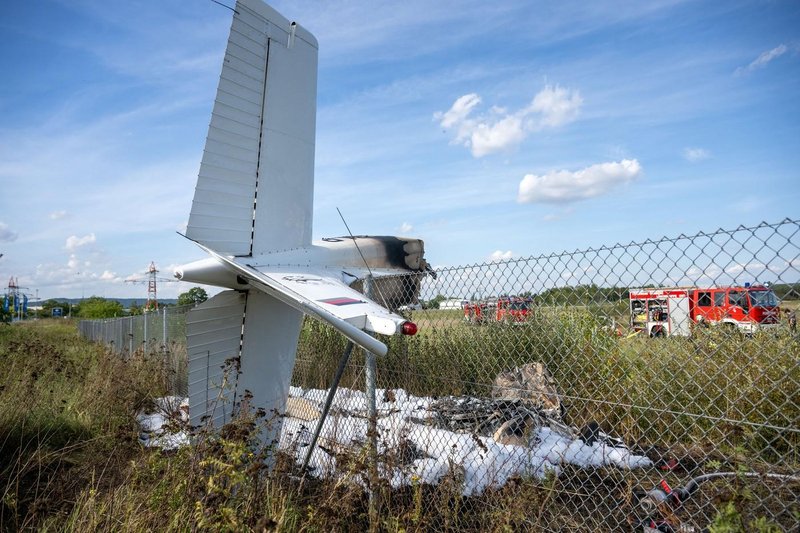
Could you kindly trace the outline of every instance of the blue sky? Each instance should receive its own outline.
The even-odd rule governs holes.
[[[320,42],[314,238],[347,234],[335,209],[340,208],[355,234],[418,236],[426,241],[426,255],[434,265],[448,266],[561,251],[799,217],[800,188],[800,3],[793,1],[635,1],[601,2],[482,1],[381,3],[337,0],[325,2],[273,2],[273,7],[312,31]],[[0,19],[0,184],[0,284],[12,276],[43,297],[146,297],[144,286],[122,283],[155,262],[167,278],[173,266],[203,257],[201,251],[177,235],[187,219],[230,23],[231,11],[208,0],[34,2],[5,2]],[[189,287],[178,283],[161,285],[159,295],[173,297]]]

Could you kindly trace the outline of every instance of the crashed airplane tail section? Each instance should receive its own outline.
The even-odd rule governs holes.
[[[371,334],[415,334],[416,326],[388,309],[417,300],[421,278],[429,273],[422,240],[396,237],[344,237],[311,242],[313,198],[317,63],[317,41],[309,32],[257,0],[237,1],[186,234],[210,256],[175,269],[175,276],[183,281],[229,288],[193,310],[187,320],[189,363],[190,418],[193,425],[220,425],[230,420],[240,394],[248,391],[249,407],[281,413],[285,405],[303,314],[307,314],[334,327],[352,342],[377,355],[386,354],[387,346]],[[279,419],[271,431],[280,431]]]

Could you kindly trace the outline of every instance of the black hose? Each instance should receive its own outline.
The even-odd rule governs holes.
[[[692,495],[699,487],[701,483],[718,478],[733,477],[768,478],[800,482],[800,476],[787,474],[747,472],[716,472],[714,473],[704,474],[690,479],[684,487],[680,487],[673,489],[668,493],[663,487],[657,487],[647,492],[645,497],[640,500],[640,506],[649,514],[655,511],[659,504],[667,502],[674,507],[678,507]]]
[[[796,481],[800,482],[800,476],[784,474],[748,472],[717,472],[700,475],[689,480],[685,487],[678,489],[685,492],[687,496],[695,492],[699,487],[700,483],[716,478],[727,477],[760,477]]]

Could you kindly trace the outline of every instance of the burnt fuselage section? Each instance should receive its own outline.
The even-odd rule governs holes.
[[[315,241],[314,246],[323,248],[333,251],[348,251],[347,257],[353,256],[349,252],[355,249],[357,261],[352,265],[362,267],[366,265],[371,269],[387,269],[412,272],[423,272],[429,269],[428,265],[424,258],[424,241],[417,239],[389,236],[348,236],[344,237],[325,238],[320,241]]]
[[[418,239],[390,236],[347,236],[324,239],[313,244],[327,249],[337,255],[342,252],[347,258],[342,257],[349,266],[360,270],[367,269],[374,275],[368,288],[363,275],[356,275],[351,287],[370,296],[373,300],[390,309],[395,310],[402,306],[418,303],[421,279],[425,276],[433,273],[424,256],[424,242]]]

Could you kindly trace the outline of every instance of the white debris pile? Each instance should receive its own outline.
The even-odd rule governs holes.
[[[525,440],[514,445],[497,442],[496,438],[472,432],[462,432],[435,426],[440,417],[436,408],[443,400],[413,396],[401,389],[388,390],[377,389],[378,453],[382,460],[379,471],[396,488],[413,482],[435,484],[450,473],[463,480],[463,495],[481,494],[486,488],[500,488],[511,478],[519,476],[541,478],[551,472],[557,476],[563,463],[584,467],[614,466],[622,468],[648,467],[652,463],[648,458],[633,454],[621,441],[609,437],[600,431],[595,431],[591,438],[578,438],[576,432],[565,431],[563,424],[548,424],[544,421],[531,418],[519,432]],[[343,452],[360,453],[367,440],[366,396],[363,392],[342,388],[336,392],[330,413],[322,428],[319,441],[309,463],[311,473],[319,477],[338,476],[337,456]],[[303,462],[317,421],[309,416],[309,404],[317,407],[317,414],[327,394],[325,390],[291,387],[290,401],[283,427],[279,447],[292,454],[299,465]],[[473,398],[448,399],[446,405],[461,404],[473,406],[482,400]],[[303,405],[301,417],[294,416],[294,406]]]
[[[189,435],[186,429],[188,424],[188,398],[175,396],[169,396],[154,399],[151,407],[139,412],[136,417],[140,427],[139,440],[145,447],[156,447],[168,450],[172,450],[190,443]]]
[[[538,410],[519,399],[459,397],[434,398],[413,396],[402,389],[377,389],[376,394],[379,474],[396,488],[415,483],[436,484],[450,474],[463,483],[463,495],[478,495],[487,489],[500,488],[512,477],[542,478],[550,473],[557,475],[564,464],[586,467],[612,466],[622,468],[650,467],[651,461],[645,456],[633,454],[623,442],[600,431],[596,424],[579,432],[562,423],[559,415],[551,410]],[[348,474],[337,465],[340,457],[363,453],[367,442],[368,424],[366,395],[360,391],[340,387],[336,392],[329,414],[322,427],[318,443],[309,461],[310,474],[323,479]],[[327,395],[327,390],[291,387],[278,447],[292,456],[299,466],[303,463]],[[173,449],[191,442],[186,429],[188,421],[188,400],[171,396],[154,400],[154,409],[137,415],[141,426],[140,439],[143,445]]]

